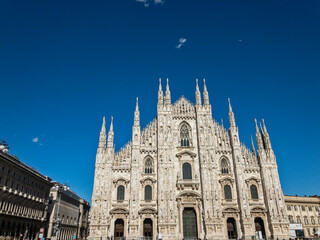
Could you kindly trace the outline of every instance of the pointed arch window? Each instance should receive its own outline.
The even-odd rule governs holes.
[[[228,160],[225,158],[224,157],[221,161],[221,173],[224,174],[229,174],[230,172],[229,163],[228,165]]]
[[[232,200],[232,198],[231,187],[229,185],[225,185],[224,188],[225,200]]]
[[[117,191],[117,199],[118,201],[122,201],[124,200],[125,192],[125,187],[123,185],[119,185],[121,186],[118,186]]]
[[[181,146],[185,147],[189,147],[190,145],[190,137],[189,130],[187,124],[183,124],[181,127],[180,132],[180,136]]]
[[[148,186],[145,186],[145,200],[147,201],[151,201],[152,199],[152,187],[150,185],[146,185]]]
[[[149,156],[147,159],[146,157],[145,164],[145,171],[144,169],[145,174],[152,174],[153,172],[153,162],[151,158]]]
[[[192,179],[192,172],[191,165],[188,163],[184,163],[182,167],[183,169],[183,179]]]
[[[252,199],[257,200],[258,200],[258,192],[257,188],[253,183],[250,187],[251,197]]]

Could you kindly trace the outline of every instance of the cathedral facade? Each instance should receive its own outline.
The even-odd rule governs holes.
[[[90,239],[94,240],[111,238],[116,239],[139,239],[144,236],[148,239],[213,239],[217,240],[230,239],[252,239],[253,235],[257,239],[289,239],[289,224],[284,197],[280,183],[275,155],[264,122],[259,127],[256,121],[256,151],[252,140],[252,148],[250,149],[240,142],[238,128],[231,105],[229,100],[229,130],[213,119],[209,96],[205,83],[202,97],[197,82],[195,94],[197,103],[193,104],[183,96],[172,105],[168,80],[164,94],[160,81],[158,94],[157,117],[141,131],[140,124],[140,114],[137,100],[132,131],[132,140],[116,153],[114,147],[114,135],[112,118],[108,135],[106,134],[105,119],[103,119],[96,159],[92,206],[90,217]]]

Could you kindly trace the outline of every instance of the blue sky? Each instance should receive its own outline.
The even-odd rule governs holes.
[[[169,78],[173,102],[183,95],[194,102],[195,78],[206,78],[214,119],[221,121],[228,127],[228,97],[230,97],[242,141],[250,147],[250,135],[255,133],[254,118],[265,120],[276,156],[284,195],[309,195],[320,194],[320,165],[319,156],[320,142],[319,111],[320,95],[320,1],[244,1],[186,0],[146,1],[124,0],[24,1],[0,0],[0,72],[1,100],[0,137],[8,142],[11,154],[16,155],[24,162],[36,168],[41,172],[60,182],[68,182],[73,190],[86,199],[91,200],[96,149],[103,116],[107,118],[107,128],[110,123],[110,117],[114,115],[115,144],[117,150],[131,138],[135,98],[139,96],[141,122],[142,128],[155,117],[158,85],[158,78]]]

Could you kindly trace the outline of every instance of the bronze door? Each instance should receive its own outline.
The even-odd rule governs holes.
[[[194,209],[192,208],[185,208],[183,212],[183,232],[184,240],[193,240],[198,239],[197,228],[197,224],[196,213]]]
[[[121,219],[117,219],[115,223],[114,238],[116,240],[121,240],[124,235],[124,221]]]

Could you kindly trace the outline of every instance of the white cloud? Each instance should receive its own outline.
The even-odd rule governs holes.
[[[32,139],[32,142],[36,143],[40,140],[38,139],[40,138],[36,137]]]
[[[188,39],[182,38],[180,38],[177,46],[175,47],[178,49],[179,49],[184,45],[187,40]]]
[[[151,0],[136,0],[136,2],[142,3],[145,7],[149,7],[151,1],[152,3],[152,0]],[[162,4],[166,1],[164,0],[153,0],[153,2],[156,6],[158,4]]]

